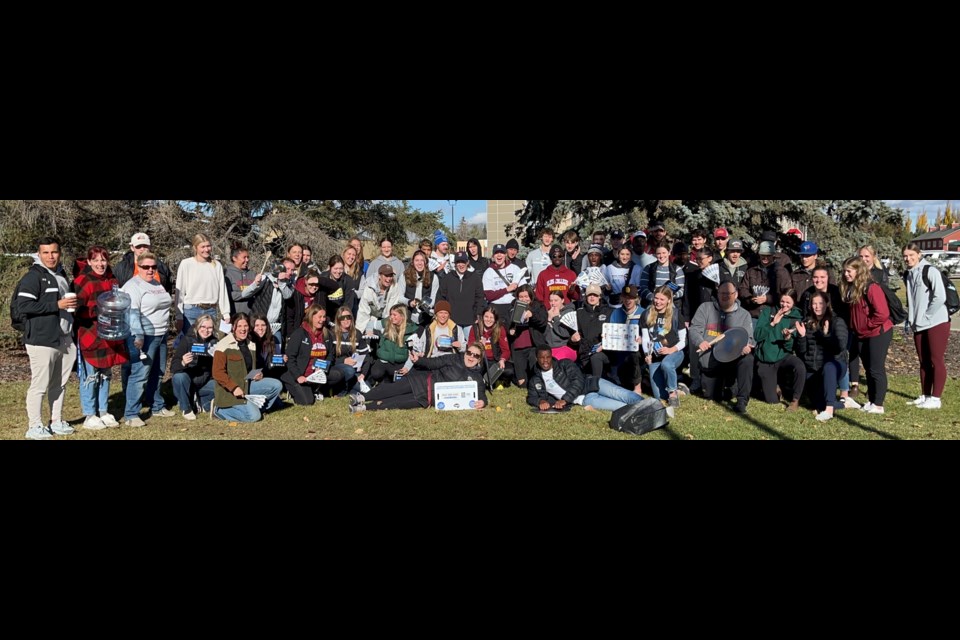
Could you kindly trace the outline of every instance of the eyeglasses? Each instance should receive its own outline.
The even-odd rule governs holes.
[[[474,351],[467,351],[466,354],[467,355],[473,358],[478,359],[482,357],[482,354],[478,353]]]
[[[151,271],[156,270],[157,266],[158,265],[154,264],[152,265],[139,265],[139,269],[142,270],[147,271]]]

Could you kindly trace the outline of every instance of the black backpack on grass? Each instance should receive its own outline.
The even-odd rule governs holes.
[[[635,435],[642,435],[658,428],[665,426],[668,422],[667,410],[660,401],[654,398],[646,398],[634,404],[625,406],[613,412],[609,424],[611,429]]]

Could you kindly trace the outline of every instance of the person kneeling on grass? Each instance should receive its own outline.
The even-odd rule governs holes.
[[[261,419],[262,413],[270,409],[282,389],[280,381],[270,378],[264,378],[262,372],[257,373],[250,381],[246,377],[254,368],[256,346],[249,340],[250,330],[249,316],[240,312],[233,319],[233,333],[226,336],[217,343],[214,354],[212,374],[216,384],[214,393],[216,408],[214,413],[219,419],[241,422],[255,422]],[[248,394],[265,396],[262,408],[245,398]]]
[[[470,342],[463,353],[455,353],[429,358],[423,358],[414,353],[410,356],[414,364],[414,370],[402,377],[399,381],[392,384],[379,385],[367,394],[350,393],[351,403],[350,412],[355,413],[370,410],[427,408],[433,403],[433,385],[442,382],[459,382],[472,381],[477,383],[479,395],[474,408],[481,409],[487,405],[481,362],[484,355],[484,345],[479,342]]]
[[[574,404],[582,404],[586,410],[598,409],[613,411],[643,399],[641,395],[618,386],[607,380],[589,375],[585,377],[575,362],[568,360],[558,360],[552,356],[552,350],[548,347],[539,347],[537,351],[537,365],[528,383],[527,403],[541,411],[556,410],[568,410]]]

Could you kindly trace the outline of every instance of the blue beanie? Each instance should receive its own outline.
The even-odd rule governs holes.
[[[442,242],[449,242],[446,236],[442,230],[436,230],[434,237],[434,245],[435,247]]]

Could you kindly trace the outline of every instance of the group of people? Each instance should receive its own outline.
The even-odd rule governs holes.
[[[453,252],[443,231],[421,242],[407,265],[393,254],[393,241],[382,237],[377,256],[365,261],[360,238],[352,238],[341,252],[317,267],[311,247],[293,242],[278,268],[251,271],[249,250],[235,247],[225,268],[212,255],[212,241],[201,233],[192,238],[193,255],[179,264],[174,278],[144,233],[133,234],[129,250],[113,267],[108,249],[95,245],[76,261],[71,284],[60,261],[60,242],[52,237],[39,239],[36,263],[18,284],[17,297],[31,369],[26,438],[43,439],[74,432],[61,413],[69,373],[77,366],[84,429],[120,427],[107,406],[112,367],[120,364],[125,426],[144,427],[143,406],[148,404],[150,417],[175,417],[160,394],[172,319],[177,337],[170,367],[172,389],[183,419],[194,420],[203,411],[222,419],[249,422],[276,408],[282,390],[298,405],[311,405],[332,394],[350,397],[350,411],[431,406],[434,383],[476,381],[478,410],[487,404],[486,388],[514,384],[527,389],[528,403],[541,410],[565,410],[574,404],[609,410],[640,400],[645,373],[653,396],[675,409],[685,393],[735,400],[735,411],[745,412],[757,377],[760,396],[768,403],[787,401],[787,410],[797,410],[805,389],[823,421],[843,407],[883,414],[886,391],[885,361],[893,327],[884,289],[889,282],[871,246],[843,262],[839,286],[812,241],[801,242],[796,266],[777,247],[777,233],[764,231],[754,257],[723,228],[714,231],[712,248],[705,229],[694,230],[689,243],[668,241],[661,222],[625,238],[623,232],[594,233],[585,253],[578,232],[567,231],[556,245],[553,229],[543,229],[537,246],[521,261],[516,240],[494,246],[488,259],[474,237],[463,252]],[[912,404],[925,409],[938,409],[946,374],[944,356],[950,327],[941,280],[922,276],[928,266],[913,243],[904,247],[909,318],[921,367],[921,395]],[[98,296],[116,287],[130,297],[129,338],[110,341],[98,335]],[[716,358],[716,339],[738,326],[748,338],[735,358]],[[610,326],[623,324],[631,344],[616,350],[602,346]],[[860,359],[867,376],[867,403],[857,403]],[[690,363],[689,386],[680,381],[684,362]],[[40,416],[44,395],[50,406],[49,423]]]

